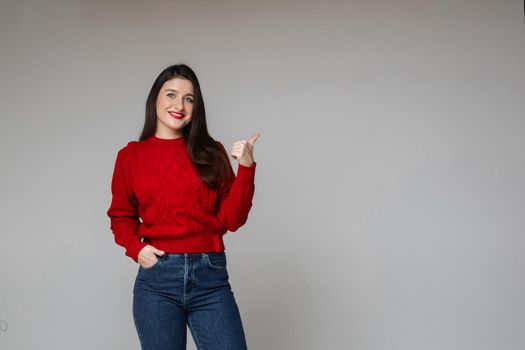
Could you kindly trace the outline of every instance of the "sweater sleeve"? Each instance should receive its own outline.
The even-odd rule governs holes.
[[[141,242],[138,237],[137,231],[140,224],[137,206],[138,206],[137,200],[130,189],[130,184],[128,180],[127,168],[126,147],[118,152],[115,163],[111,185],[112,199],[110,206],[107,213],[111,221],[110,227],[114,236],[115,242],[126,249],[125,255],[131,258],[138,263],[138,255],[140,251],[147,243]]]
[[[222,187],[218,194],[218,205],[217,218],[227,230],[234,232],[246,223],[252,204],[255,188],[254,179],[255,177],[256,161],[250,166],[245,166],[239,163],[238,164],[237,176],[233,173],[233,169],[230,163],[228,162],[230,170],[230,180],[227,185]],[[222,144],[218,143],[223,147]]]

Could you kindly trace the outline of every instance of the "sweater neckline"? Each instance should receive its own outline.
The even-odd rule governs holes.
[[[168,139],[160,138],[154,135],[153,135],[149,138],[152,143],[163,145],[173,145],[184,144],[185,142],[185,140],[183,136],[178,137],[176,138],[172,138]]]

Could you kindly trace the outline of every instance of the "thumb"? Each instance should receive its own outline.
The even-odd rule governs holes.
[[[154,253],[161,256],[165,254],[165,252],[156,248],[154,249]]]
[[[257,133],[253,135],[252,136],[248,141],[252,146],[254,145],[256,140],[257,140],[260,135],[260,133]]]

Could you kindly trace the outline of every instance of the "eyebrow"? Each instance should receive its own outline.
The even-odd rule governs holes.
[[[169,91],[178,92],[176,89],[166,89],[166,91]],[[189,95],[194,97],[194,95],[190,93],[185,95]]]

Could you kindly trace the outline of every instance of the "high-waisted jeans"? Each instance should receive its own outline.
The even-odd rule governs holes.
[[[133,292],[133,316],[142,350],[178,350],[186,349],[186,324],[189,328],[198,350],[235,350],[247,349],[244,331],[238,307],[229,282],[225,252],[209,252],[207,253],[164,253],[153,266],[146,268],[139,265]]]

